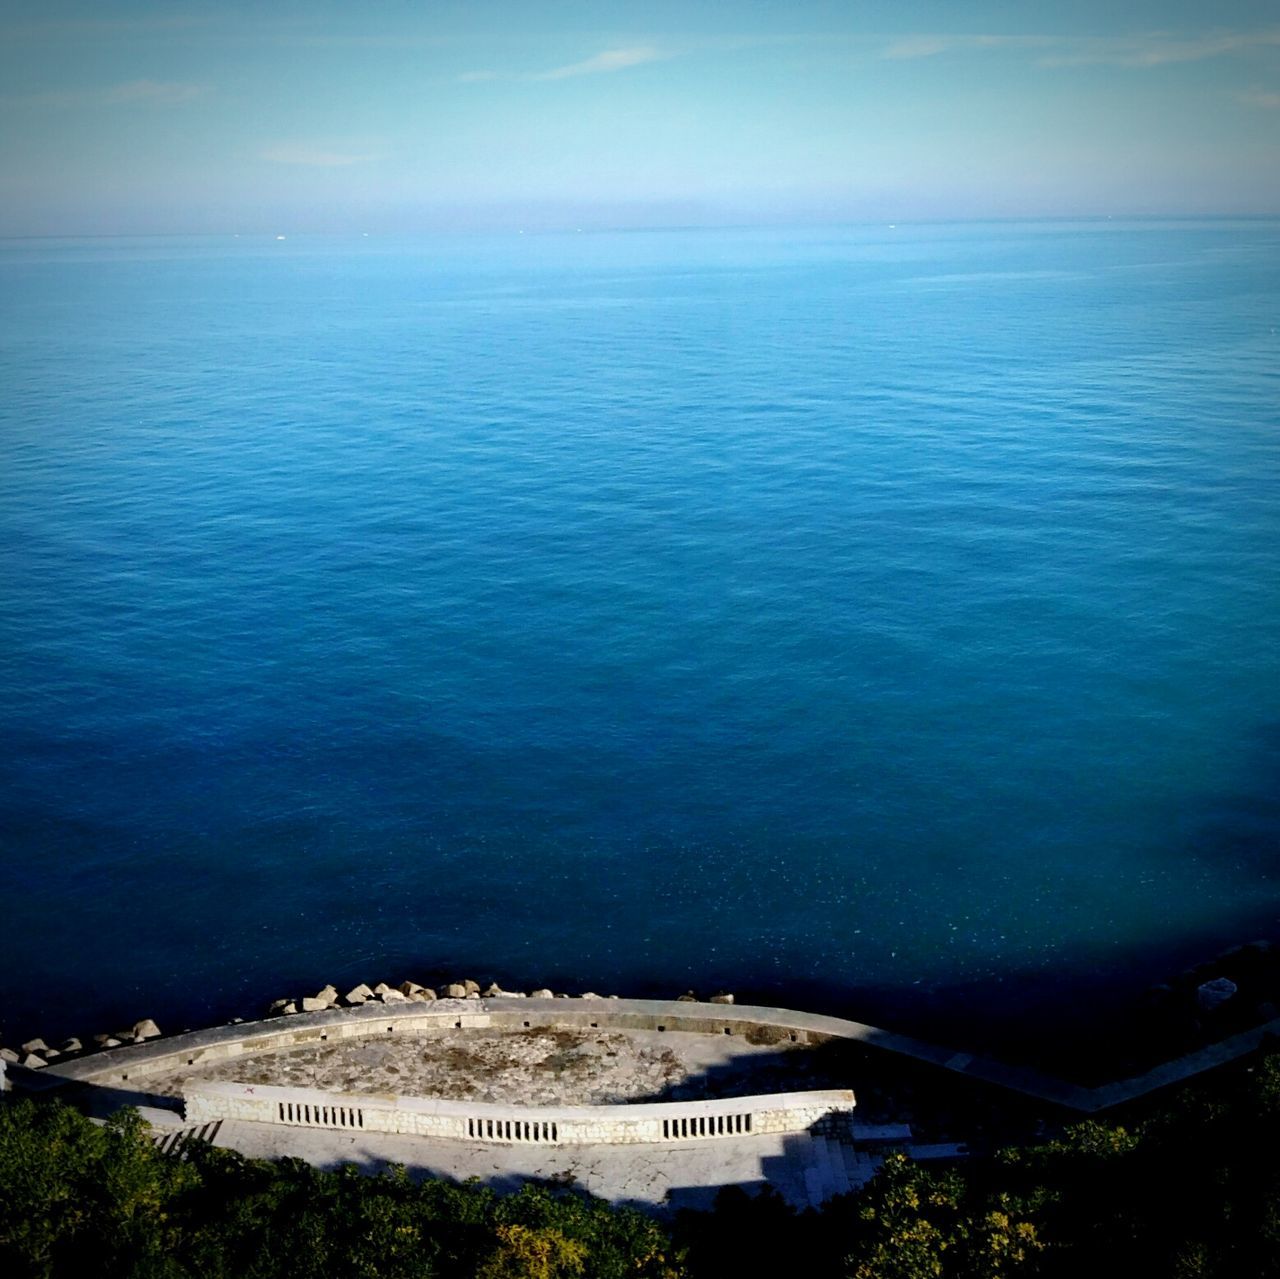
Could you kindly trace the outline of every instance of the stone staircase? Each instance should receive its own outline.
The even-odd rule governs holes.
[[[858,1189],[870,1179],[883,1162],[882,1157],[857,1148],[848,1136],[813,1134],[811,1138],[808,1154],[803,1171],[805,1189],[810,1207],[818,1207],[831,1198]]]
[[[176,1127],[152,1133],[152,1141],[160,1152],[181,1159],[185,1157],[187,1147],[195,1143],[212,1143],[221,1127],[222,1121],[216,1120],[202,1125],[186,1127]]]

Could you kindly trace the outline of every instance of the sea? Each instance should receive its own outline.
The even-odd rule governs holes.
[[[672,998],[688,989],[839,1013],[944,1037],[1003,1043],[1036,1029],[1065,1035],[1227,945],[1280,935],[1280,222],[1121,220],[548,234],[5,240],[0,251],[0,1038],[92,1032],[150,1015],[167,1030],[258,1012],[267,999],[345,983],[470,977],[508,987]]]

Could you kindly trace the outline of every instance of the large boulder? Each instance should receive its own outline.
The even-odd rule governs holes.
[[[92,1036],[93,1042],[101,1048],[112,1048],[121,1045],[121,1040],[107,1033],[102,1033]]]
[[[133,1037],[139,1041],[160,1037],[161,1032],[155,1021],[150,1019],[143,1019],[133,1025],[132,1030]]]
[[[39,1054],[33,1053],[27,1053],[23,1056],[20,1064],[25,1067],[31,1069],[38,1069],[46,1066],[46,1061]]]
[[[30,1054],[43,1052],[47,1050],[48,1046],[42,1038],[35,1038],[21,1045],[21,1049],[24,1054]]]
[[[316,1012],[328,1009],[331,1005],[326,1001],[319,998],[307,997],[303,997],[300,1002],[300,1011],[305,1012]]]
[[[1227,977],[1220,977],[1201,984],[1196,990],[1196,999],[1198,1007],[1205,1012],[1213,1011],[1235,995],[1238,989],[1237,984]]]
[[[596,1001],[604,999],[602,996],[594,992],[588,991],[580,994],[578,998],[582,1000]]]
[[[350,990],[342,998],[342,1002],[348,1006],[358,1006],[364,1004],[373,997],[373,990],[365,984],[361,983]]]
[[[292,1006],[294,1001],[288,998],[281,998],[273,1001],[269,1004],[267,1010],[268,1016],[276,1016],[284,1014],[289,1007]]]
[[[7,1047],[0,1047],[0,1060],[15,1064],[21,1063],[21,1055],[16,1051]]]
[[[462,983],[465,989],[467,995],[474,995],[479,996],[481,989],[480,984],[470,979],[465,979]]]
[[[332,984],[328,984],[318,992],[313,998],[327,1008],[336,1006],[339,998],[337,989]]]
[[[690,990],[677,997],[677,1002],[699,1002],[695,993]]]
[[[711,1004],[732,1005],[734,1002],[734,997],[732,993],[724,992],[719,992],[710,998]]]
[[[544,988],[540,988],[530,992],[530,998],[537,999],[550,999],[554,998],[554,994],[550,989]]]
[[[388,988],[377,993],[375,997],[385,1003],[391,1003],[408,1002],[408,998],[397,989]]]
[[[399,989],[402,994],[409,998],[413,997],[424,989],[421,985],[410,980],[405,980],[400,984]]]
[[[64,1041],[61,1046],[61,1051],[65,1054],[76,1053],[82,1051],[83,1046],[79,1038],[73,1036]]]
[[[450,983],[443,988],[443,995],[445,998],[458,999],[465,998],[467,993],[465,985],[458,983]]]

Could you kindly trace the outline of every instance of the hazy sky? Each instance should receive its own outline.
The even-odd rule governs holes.
[[[141,0],[5,0],[0,7],[0,234],[521,228],[1007,216],[1280,213],[1280,5],[1243,0],[1075,0],[711,2],[336,0],[247,4]]]

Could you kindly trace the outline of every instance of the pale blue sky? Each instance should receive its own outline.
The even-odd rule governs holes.
[[[125,0],[75,4],[8,0],[0,20],[0,234],[406,230],[1123,215],[1280,214],[1280,11],[1274,3],[1017,2],[893,2],[657,3],[379,0],[246,5]]]

